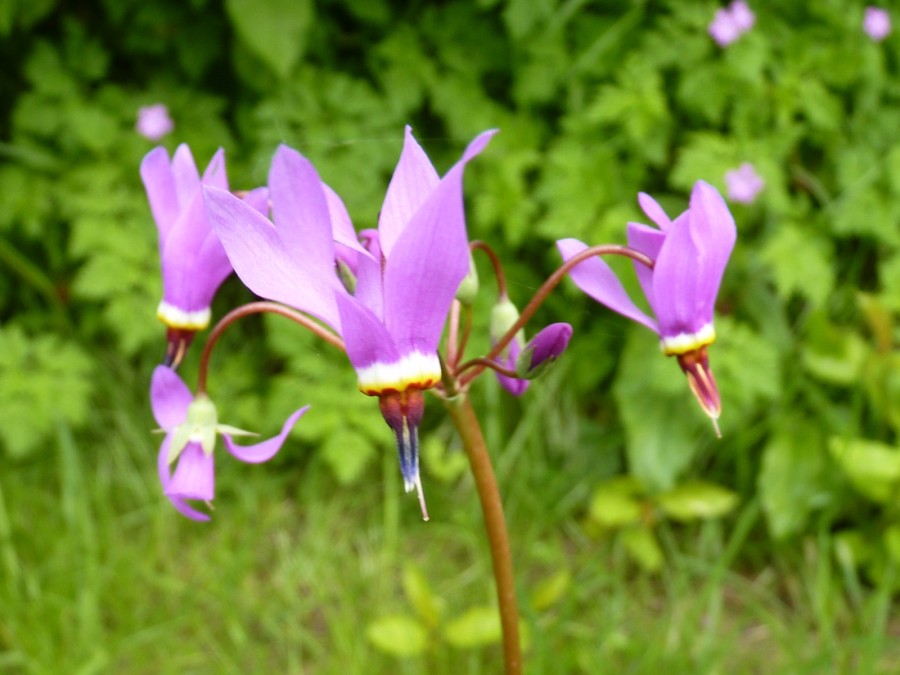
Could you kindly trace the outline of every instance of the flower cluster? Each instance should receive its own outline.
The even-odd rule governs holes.
[[[751,29],[755,22],[755,15],[745,0],[734,0],[728,7],[717,10],[708,29],[710,35],[720,47],[726,47],[735,41],[743,34]]]
[[[306,407],[291,414],[277,437],[249,447],[236,446],[231,437],[249,433],[219,423],[216,409],[206,392],[207,343],[195,396],[175,372],[195,333],[210,324],[212,296],[232,269],[251,291],[293,316],[344,349],[356,373],[359,391],[379,399],[381,413],[395,437],[405,489],[417,492],[424,519],[428,519],[419,467],[419,430],[429,389],[449,398],[463,392],[480,367],[494,368],[503,387],[516,396],[525,393],[530,381],[564,353],[573,331],[567,323],[553,323],[525,342],[524,321],[506,295],[504,284],[491,321],[492,352],[486,357],[463,363],[455,334],[461,306],[468,307],[476,283],[463,206],[463,178],[466,165],[484,150],[496,131],[478,134],[451,168],[441,177],[407,126],[401,152],[374,229],[356,231],[340,197],[323,182],[309,160],[286,145],[277,148],[265,187],[242,193],[230,192],[221,149],[201,177],[187,146],[179,146],[171,160],[163,147],[150,151],[140,170],[159,233],[164,295],[156,313],[167,327],[168,345],[165,362],[155,370],[151,387],[152,408],[165,437],[157,460],[164,493],[184,516],[200,520],[209,518],[187,501],[211,502],[214,492],[213,458],[216,434],[222,434],[227,451],[243,462],[264,462],[277,452]],[[701,181],[693,191],[689,210],[672,221],[649,195],[638,198],[645,212],[660,229],[632,223],[627,227],[632,254],[653,262],[652,269],[637,265],[638,277],[656,318],[644,314],[633,304],[609,268],[598,257],[585,260],[570,271],[575,283],[602,303],[658,332],[664,353],[676,355],[699,401],[714,420],[721,408],[706,349],[715,336],[711,321],[716,293],[735,238],[734,222],[716,189]],[[567,260],[587,248],[580,241],[561,240],[558,247]],[[438,355],[444,328],[449,322],[446,358]]]

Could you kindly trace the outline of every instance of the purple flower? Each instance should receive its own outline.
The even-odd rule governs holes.
[[[691,388],[704,410],[715,422],[721,410],[718,392],[708,363],[707,348],[715,339],[713,317],[715,301],[723,273],[736,239],[735,223],[723,199],[716,189],[704,181],[698,181],[691,194],[689,209],[672,221],[654,199],[641,192],[638,201],[647,216],[659,229],[636,223],[628,223],[628,244],[655,261],[652,270],[640,264],[635,264],[639,282],[655,317],[648,316],[633,303],[609,266],[595,256],[577,265],[570,274],[576,285],[597,301],[656,332],[659,336],[662,350],[666,355],[675,355],[688,378]],[[564,259],[569,259],[587,247],[576,239],[567,239],[556,242]]]
[[[139,134],[152,141],[158,141],[172,132],[174,128],[174,124],[165,105],[160,103],[148,106],[140,107],[138,111],[138,116],[135,128]]]
[[[863,24],[863,28],[873,41],[879,42],[886,38],[890,33],[892,28],[890,16],[887,10],[872,6],[870,6],[865,9]]]
[[[349,359],[356,371],[360,391],[379,398],[382,413],[396,435],[406,491],[417,490],[425,514],[418,465],[418,426],[425,406],[422,391],[438,384],[442,373],[436,350],[446,317],[460,283],[468,272],[470,259],[463,211],[462,178],[465,164],[483,149],[494,132],[481,133],[469,146],[460,161],[441,179],[407,126],[403,150],[381,209],[377,231],[365,231],[366,247],[361,247],[340,199],[322,183],[313,166],[297,152],[283,146],[276,152],[269,178],[275,226],[221,190],[206,188],[207,203],[213,223],[238,275],[257,295],[286,303],[319,318],[342,335]],[[335,272],[336,256],[356,274],[355,291],[351,296]],[[340,247],[352,249],[353,256],[339,255]]]
[[[717,10],[712,21],[709,26],[708,31],[710,35],[721,48],[727,46],[735,41],[745,32],[751,29],[755,22],[755,15],[744,0],[735,0],[729,7]]]
[[[215,407],[206,395],[193,396],[188,388],[173,370],[165,366],[157,366],[153,374],[151,386],[151,402],[155,419],[166,435],[161,445],[158,457],[158,470],[164,493],[179,512],[192,520],[207,521],[210,516],[188,505],[187,500],[198,500],[210,503],[214,496],[214,465],[213,454],[216,433],[222,434],[226,449],[239,460],[249,463],[260,463],[270,460],[280,449],[293,426],[306,411],[308,406],[296,411],[288,418],[279,434],[275,437],[251,446],[239,446],[232,441],[231,435],[253,435],[230,426],[219,424]],[[171,474],[171,465],[177,462],[175,473]]]
[[[735,202],[749,204],[753,202],[765,185],[765,181],[758,174],[752,164],[745,162],[737,169],[726,172],[725,176],[728,198]]]
[[[231,264],[209,223],[202,197],[201,184],[228,189],[223,149],[215,154],[201,179],[188,145],[181,144],[170,161],[166,148],[157,147],[144,157],[140,170],[158,232],[163,288],[163,297],[157,309],[157,316],[167,327],[168,345],[166,363],[176,368],[195,334],[209,325],[211,315],[211,304],[215,292],[232,270]],[[246,201],[259,209],[266,209],[266,190],[260,189],[247,194]]]

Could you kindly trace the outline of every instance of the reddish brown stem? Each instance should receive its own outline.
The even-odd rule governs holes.
[[[483,368],[490,368],[503,375],[512,378],[521,379],[520,375],[517,374],[515,370],[510,369],[493,360],[483,357],[476,357],[466,362],[460,366],[456,372],[457,376],[469,369],[479,366]]]
[[[469,399],[463,395],[459,400],[445,400],[445,406],[462,440],[479,496],[490,547],[499,608],[503,640],[503,649],[506,675],[520,675],[522,671],[522,660],[520,643],[518,613],[510,545],[501,498],[484,437],[476,415]]]
[[[497,282],[498,290],[498,296],[503,299],[507,294],[507,288],[504,274],[501,262],[495,251],[485,242],[478,240],[470,242],[470,251],[480,250],[486,254],[491,261]]]
[[[267,313],[277,314],[286,317],[303,326],[324,340],[344,351],[345,347],[341,338],[329,330],[295,309],[274,302],[264,301],[259,301],[246,304],[233,310],[220,319],[210,333],[200,358],[200,362],[197,387],[198,393],[206,393],[207,376],[211,354],[213,349],[223,332],[233,323],[243,318],[254,314]]]

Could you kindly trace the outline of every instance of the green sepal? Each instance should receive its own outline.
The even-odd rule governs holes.
[[[218,424],[216,427],[216,431],[221,434],[226,434],[232,436],[237,436],[250,437],[259,436],[259,433],[245,430],[226,424]]]
[[[187,445],[191,440],[191,430],[185,422],[174,429],[167,457],[168,464],[173,464]]]

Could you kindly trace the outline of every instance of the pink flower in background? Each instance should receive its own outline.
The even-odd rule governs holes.
[[[874,6],[868,6],[865,11],[863,26],[864,31],[870,36],[873,41],[880,42],[890,34],[892,27],[889,13],[885,10]]]
[[[755,15],[744,0],[735,0],[730,6],[731,17],[734,24],[739,30],[742,33],[751,29],[755,22]]]
[[[766,184],[756,171],[752,164],[745,162],[737,169],[726,172],[725,176],[728,198],[732,201],[740,203],[749,204],[753,202]]]
[[[729,7],[718,10],[708,28],[709,33],[719,46],[724,47],[734,42],[745,32],[752,28],[755,22],[755,15],[744,0],[735,0]]]
[[[167,108],[164,104],[153,104],[155,105],[146,106],[139,108],[136,129],[139,134],[152,141],[158,141],[173,131],[174,125]]]

